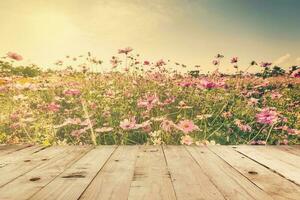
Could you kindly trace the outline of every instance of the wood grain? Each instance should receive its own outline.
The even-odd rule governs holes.
[[[94,149],[89,152],[85,155],[79,160],[57,177],[49,184],[44,188],[38,192],[32,197],[29,199],[39,200],[43,199],[44,200],[69,200],[78,199],[84,191],[106,162],[107,160],[113,152],[117,146],[102,146]]]
[[[140,148],[140,149],[136,163],[134,172],[134,176],[130,187],[129,198],[127,199],[136,200],[163,200],[161,199],[168,200],[172,200],[176,198],[171,179],[170,174],[167,168],[166,161],[161,146],[144,146]]]
[[[213,152],[217,154],[220,158],[227,162],[230,166],[246,177],[252,182],[275,199],[299,199],[300,193],[300,187],[289,181],[265,167],[254,161],[239,153],[233,149],[229,147],[219,146],[209,147]]]
[[[182,200],[207,199],[217,200],[220,199],[226,199],[217,188],[206,175],[202,169],[199,166],[193,159],[183,146],[164,146],[164,149],[168,166],[173,182],[177,199]]]
[[[212,152],[206,147],[187,147],[188,150],[194,158],[201,168],[209,178],[216,186],[222,193],[226,199],[238,200],[243,199],[273,199],[267,193],[263,191],[258,187],[237,171]]]
[[[267,147],[253,147],[244,145],[242,146],[238,146],[235,150],[254,160],[262,165],[263,165],[274,171],[279,174],[292,181],[299,185],[300,185],[300,167],[299,169],[300,161],[300,157],[299,157],[295,155],[291,154]]]
[[[137,146],[119,146],[102,169],[94,179],[83,194],[80,199],[83,200],[105,200],[109,199],[112,200],[120,200],[127,199],[128,197],[130,187],[134,172],[135,164],[138,151],[139,147]]]
[[[29,198],[52,181],[56,177],[61,173],[69,166],[71,165],[85,153],[89,150],[89,148],[77,147],[65,147],[65,151],[56,156],[52,159],[37,167],[31,171],[17,178],[11,182],[0,188],[0,199],[9,199],[24,200]]]

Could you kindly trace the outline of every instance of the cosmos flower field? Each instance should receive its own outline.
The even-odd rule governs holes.
[[[211,64],[216,66],[216,71],[211,74],[200,74],[197,70],[199,66],[195,66],[195,70],[189,73],[183,73],[176,70],[170,70],[169,66],[186,67],[182,64],[159,60],[154,62],[143,60],[129,48],[119,50],[118,55],[111,58],[110,62],[104,63],[89,53],[85,56],[73,57],[68,56],[63,60],[55,62],[56,70],[40,71],[37,66],[30,66],[17,71],[18,62],[23,59],[21,55],[11,52],[0,59],[1,72],[0,77],[0,143],[31,143],[48,145],[55,144],[154,144],[214,145],[219,144],[250,144],[254,145],[277,144],[300,144],[300,71],[297,67],[292,71],[274,75],[262,76],[239,71],[239,58],[227,58],[222,55],[218,54]],[[224,59],[228,59],[237,73],[229,75],[222,74],[217,71]],[[265,62],[259,63],[253,61],[250,65],[260,65],[262,70],[271,69],[272,63]],[[94,71],[104,65],[110,66],[111,70],[103,72]]]

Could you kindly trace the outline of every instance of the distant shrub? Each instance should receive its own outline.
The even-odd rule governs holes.
[[[190,76],[197,78],[195,77],[199,77],[200,73],[199,75],[200,71],[198,70],[192,70],[194,71],[190,71],[189,74],[190,75],[192,75]]]
[[[0,72],[1,74],[6,76],[13,75],[28,77],[33,77],[37,76],[41,74],[41,70],[35,65],[21,66],[16,66],[16,67],[10,62],[4,61],[0,61]]]
[[[261,73],[257,73],[256,75],[260,77],[266,78],[271,77],[275,77],[284,75],[286,73],[285,70],[278,66],[274,66],[273,68],[265,67],[263,72]]]
[[[291,74],[295,71],[299,69],[300,69],[300,66],[292,66],[291,68],[290,66],[289,74]]]

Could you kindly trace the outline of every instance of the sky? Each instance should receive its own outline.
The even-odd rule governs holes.
[[[54,62],[62,58],[66,55],[77,55],[84,54],[89,51],[104,61],[103,65],[108,66],[110,57],[117,54],[117,50],[128,46],[132,47],[135,53],[140,53],[143,59],[153,61],[160,59],[169,59],[173,62],[185,63],[189,66],[202,65],[202,71],[211,71],[215,68],[211,65],[215,55],[219,53],[224,54],[225,58],[221,67],[224,72],[230,72],[233,68],[229,61],[231,57],[238,56],[240,68],[247,68],[251,60],[271,62],[286,68],[292,65],[300,65],[300,0],[294,0],[83,0],[12,0],[6,1],[0,0],[0,55],[4,55],[9,51],[17,52],[24,57],[24,62],[34,63],[44,67],[52,67]],[[259,69],[253,68],[254,71]]]

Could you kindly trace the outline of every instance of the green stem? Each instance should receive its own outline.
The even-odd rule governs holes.
[[[80,101],[82,102],[82,106],[85,116],[88,121],[88,125],[91,132],[91,138],[93,145],[97,145],[96,138],[92,125],[89,115],[87,110],[86,105],[84,100]]]
[[[273,129],[275,125],[275,122],[271,127],[269,131],[265,142],[267,146],[267,143],[270,136],[271,132]]]
[[[251,143],[261,132],[266,126],[265,124],[259,131],[248,143]]]

